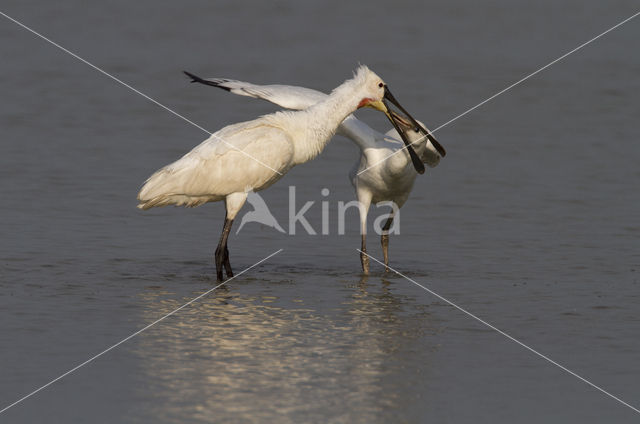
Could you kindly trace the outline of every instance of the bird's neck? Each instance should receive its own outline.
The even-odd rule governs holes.
[[[348,81],[335,89],[326,99],[300,112],[306,116],[303,132],[306,135],[296,142],[296,151],[295,160],[296,164],[303,163],[316,157],[324,148],[333,136],[343,120],[357,109],[359,103],[363,96],[361,93],[364,91],[362,87],[353,85],[352,81]]]
[[[354,115],[350,115],[344,120],[339,128],[339,134],[350,138],[363,152],[369,148],[377,148],[385,144],[385,135],[375,130],[356,118]]]

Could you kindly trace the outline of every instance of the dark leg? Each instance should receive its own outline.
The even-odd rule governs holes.
[[[361,251],[360,255],[362,270],[365,275],[369,274],[369,258],[366,254],[366,245],[367,223],[367,215],[371,200],[371,198],[367,191],[357,190],[359,213],[360,217],[361,233],[362,242],[361,243]]]
[[[227,246],[227,241],[231,228],[233,221],[228,219],[225,216],[225,221],[219,243],[215,252],[215,260],[217,276],[218,281],[221,282],[223,281],[223,275],[222,271],[223,265],[226,270],[228,277],[232,277]]]
[[[389,272],[388,262],[389,264],[388,252],[389,236],[388,232],[393,222],[393,216],[390,216],[382,229],[381,242],[382,247],[383,251],[383,255],[385,266],[385,272]]]
[[[229,252],[227,247],[225,244],[225,254],[224,265],[226,272],[227,278],[229,278],[233,277],[233,274],[229,258]]]
[[[361,251],[360,255],[362,268],[364,274],[369,274],[369,258],[366,254],[366,235],[364,232],[362,235]]]

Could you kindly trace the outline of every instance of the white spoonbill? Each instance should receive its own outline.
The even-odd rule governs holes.
[[[353,78],[343,83],[322,101],[302,111],[283,111],[263,116],[257,119],[224,127],[178,160],[156,171],[145,183],[138,194],[139,208],[144,209],[168,205],[195,207],[208,202],[225,200],[226,214],[223,229],[215,254],[217,278],[222,282],[224,268],[228,277],[233,276],[228,254],[227,241],[233,221],[246,199],[249,191],[260,191],[272,185],[294,166],[309,161],[318,155],[332,137],[340,124],[346,117],[360,107],[368,106],[383,111],[390,117],[389,110],[383,99],[387,99],[400,107],[388,90],[382,79],[364,65],[357,69]]]
[[[361,150],[360,156],[350,173],[350,178],[354,186],[359,204],[362,243],[361,251],[366,252],[366,225],[368,211],[371,203],[393,202],[400,208],[405,203],[411,191],[419,169],[414,169],[409,151],[396,152],[404,147],[395,128],[383,134],[373,129],[350,114],[338,127],[337,133],[350,138]],[[211,78],[203,79],[187,74],[196,82],[221,88],[236,94],[265,100],[289,109],[305,109],[328,98],[326,94],[309,88],[285,85],[258,85],[246,82],[221,78]],[[409,120],[403,118],[392,112],[399,129],[404,132],[420,160],[429,167],[435,167],[446,153],[443,147],[427,131],[426,135]],[[389,263],[388,250],[389,230],[393,222],[393,211],[384,226],[381,241],[385,266]],[[369,258],[364,254],[360,255],[363,272],[369,273]]]

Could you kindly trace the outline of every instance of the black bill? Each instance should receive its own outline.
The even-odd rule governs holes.
[[[446,156],[446,151],[443,147],[428,130],[418,123],[399,103],[391,93],[389,89],[385,85],[385,91],[383,101],[389,111],[391,110],[385,101],[387,100],[395,105],[410,121],[414,126],[417,129],[423,133],[442,157]],[[401,136],[411,155],[411,150],[413,150],[410,145],[403,130],[398,125],[394,120],[398,116],[391,112],[387,116]],[[417,158],[414,151],[412,157],[412,161],[414,156]],[[417,168],[415,169],[419,172]]]

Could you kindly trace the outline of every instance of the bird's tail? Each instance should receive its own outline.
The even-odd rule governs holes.
[[[198,206],[210,200],[208,196],[195,196],[185,194],[183,180],[180,176],[179,173],[165,167],[159,170],[155,173],[146,181],[138,194],[137,198],[139,203],[137,207],[144,210],[156,207],[160,207],[169,205],[193,207]]]

